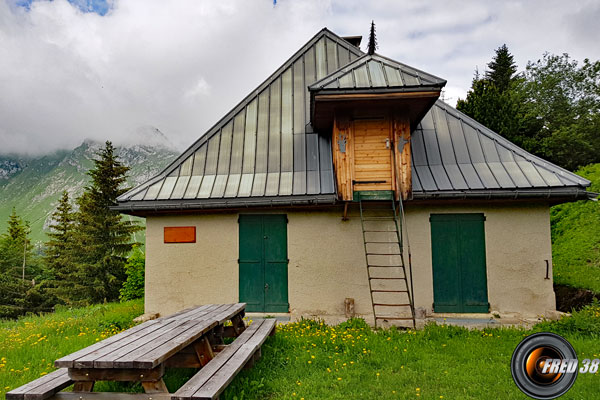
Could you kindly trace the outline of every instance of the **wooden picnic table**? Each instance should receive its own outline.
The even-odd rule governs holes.
[[[103,399],[107,398],[150,399],[191,399],[216,398],[242,368],[260,355],[260,347],[268,335],[274,332],[275,320],[259,320],[247,330],[244,321],[245,303],[230,304],[213,304],[187,309],[170,316],[148,321],[55,361],[55,366],[61,369],[6,394],[7,400],[18,399]],[[163,379],[165,369],[170,367],[202,369],[175,394],[169,394]],[[95,381],[118,381],[141,382],[146,394],[102,393],[92,392]],[[224,343],[224,337],[237,337],[230,346]],[[73,392],[59,392],[73,383]],[[231,321],[231,325],[225,326],[227,321]]]

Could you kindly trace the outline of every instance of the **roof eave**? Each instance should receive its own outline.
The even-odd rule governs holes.
[[[582,200],[594,200],[598,195],[597,193],[589,192],[582,187],[578,186],[572,187],[554,187],[548,188],[516,189],[512,190],[508,189],[465,190],[431,191],[414,191],[411,199],[415,200],[481,200],[502,199],[506,200],[529,199],[549,200],[563,202]]]
[[[119,202],[117,206],[112,206],[111,209],[125,214],[140,215],[149,214],[158,212],[181,211],[188,211],[212,209],[243,209],[255,207],[307,206],[326,205],[334,205],[337,201],[337,194],[321,194],[319,195],[300,195],[253,198],[206,199],[173,200],[133,201],[127,201]]]

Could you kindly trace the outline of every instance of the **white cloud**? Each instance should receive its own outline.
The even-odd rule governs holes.
[[[367,34],[371,19],[376,20],[380,53],[447,79],[446,97],[452,102],[466,94],[476,66],[482,71],[497,46],[506,43],[522,69],[527,60],[539,58],[544,51],[569,53],[575,58],[600,59],[600,49],[596,43],[599,6],[593,1],[454,1],[434,2],[412,1],[302,1],[280,0],[275,8],[270,0],[203,1],[199,0],[114,0],[112,9],[104,16],[82,12],[64,0],[33,2],[29,11],[0,0],[0,153],[13,151],[38,153],[78,145],[84,138],[115,139],[148,125],[157,127],[182,148],[191,143],[263,80],[321,28],[326,26],[340,35]]]

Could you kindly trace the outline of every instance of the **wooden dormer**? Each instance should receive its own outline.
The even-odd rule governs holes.
[[[353,201],[355,192],[364,191],[393,191],[396,198],[409,199],[412,191],[411,174],[411,152],[410,139],[411,133],[438,98],[446,81],[376,54],[364,56],[310,86],[311,96],[311,122],[318,132],[332,132],[333,158],[339,198],[345,201]]]

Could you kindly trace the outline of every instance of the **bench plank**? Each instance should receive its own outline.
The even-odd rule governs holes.
[[[239,348],[249,340],[262,324],[263,320],[257,320],[250,325],[244,332],[229,345],[216,355],[211,361],[184,384],[173,396],[173,400],[186,400],[191,399],[193,394],[213,376],[235,353]]]
[[[6,400],[27,400],[32,399],[41,400],[48,399],[56,393],[73,384],[73,382],[69,376],[66,367],[52,372],[42,377],[28,383],[7,393],[6,394]]]
[[[249,360],[253,357],[255,353],[262,345],[273,330],[276,323],[276,319],[266,319],[256,332],[228,361],[225,365],[206,382],[192,397],[194,399],[216,399],[231,382]]]

